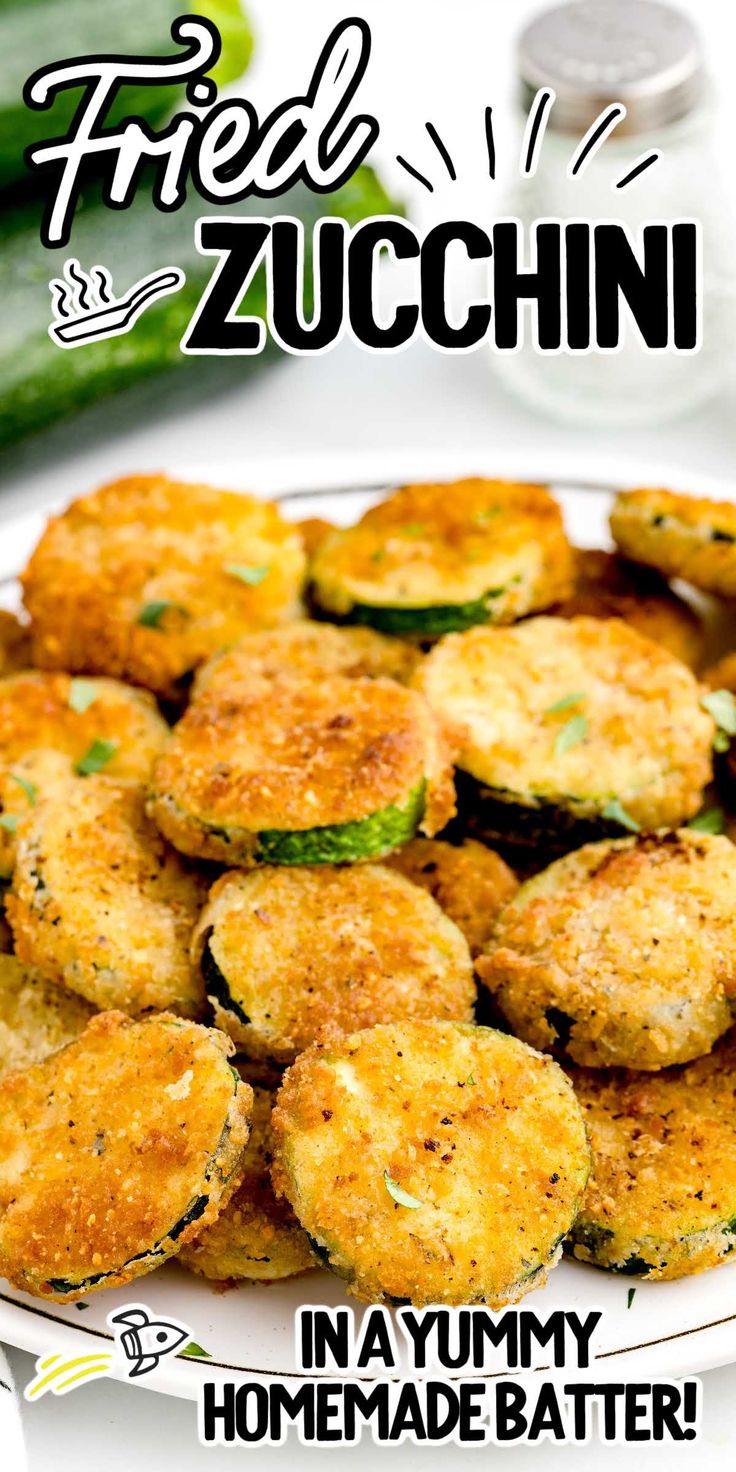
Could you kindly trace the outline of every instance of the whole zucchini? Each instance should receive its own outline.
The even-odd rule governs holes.
[[[121,295],[139,278],[161,266],[180,266],[187,275],[183,289],[152,304],[129,334],[95,342],[70,351],[61,350],[47,335],[52,312],[48,281],[61,270],[64,254],[43,248],[39,235],[41,205],[36,201],[5,210],[0,220],[0,297],[4,304],[3,332],[0,341],[0,449],[122,389],[169,368],[179,372],[197,363],[197,381],[203,388],[203,359],[181,354],[179,341],[215,266],[214,258],[197,253],[192,233],[196,218],[219,212],[192,192],[182,208],[171,215],[154,209],[144,181],[132,206],[123,214],[107,209],[90,187],[83,196],[74,221],[70,250],[85,269],[100,262],[111,270],[116,294]],[[372,170],[363,166],[337,193],[319,196],[301,185],[271,201],[256,198],[221,211],[228,215],[290,214],[301,218],[307,227],[326,213],[344,217],[352,224],[369,215],[396,212],[397,206],[389,199]],[[269,349],[254,360],[213,359],[218,374],[208,375],[208,383],[239,382],[269,357]],[[248,293],[246,310],[265,315],[265,285],[262,271]]]
[[[169,55],[177,51],[171,37],[171,23],[178,15],[193,13],[209,17],[219,28],[222,39],[222,54],[211,75],[222,86],[244,72],[252,52],[252,35],[238,0],[122,0],[103,6],[96,0],[0,0],[0,191],[29,177],[23,158],[24,150],[34,142],[64,134],[82,96],[80,87],[62,90],[48,109],[37,111],[25,107],[21,89],[29,76],[44,65],[74,57],[94,54]],[[183,95],[183,88],[122,86],[107,116],[112,125],[128,114],[140,115],[153,124],[166,115]]]

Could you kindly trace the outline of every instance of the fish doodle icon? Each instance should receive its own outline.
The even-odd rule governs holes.
[[[125,1326],[116,1332],[118,1343],[132,1367],[129,1371],[129,1378],[139,1377],[156,1368],[162,1358],[175,1352],[191,1338],[190,1329],[177,1321],[151,1319],[143,1306],[131,1305],[109,1317],[110,1326]]]

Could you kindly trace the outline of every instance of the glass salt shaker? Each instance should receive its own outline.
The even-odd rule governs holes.
[[[539,410],[583,424],[634,425],[674,417],[717,393],[733,334],[734,283],[730,276],[728,228],[724,228],[724,201],[712,146],[713,118],[699,34],[686,15],[658,0],[574,0],[539,14],[520,36],[518,59],[524,119],[539,88],[551,88],[555,93],[533,176],[519,179],[505,209],[529,226],[533,220],[548,217],[622,220],[634,230],[646,220],[695,218],[701,222],[703,248],[702,347],[694,355],[647,354],[631,332],[619,354],[541,356],[527,343],[517,355],[493,355],[503,383]],[[568,166],[578,144],[603,109],[616,102],[624,103],[626,115],[574,179],[567,177]],[[645,153],[660,150],[660,159],[622,190],[613,187]]]

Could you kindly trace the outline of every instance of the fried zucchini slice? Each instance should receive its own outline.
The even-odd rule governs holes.
[[[655,568],[668,577],[680,577],[703,591],[731,598],[736,596],[736,505],[656,488],[621,492],[616,498],[610,520],[614,540],[626,557]]]
[[[295,525],[300,535],[308,560],[313,557],[322,541],[335,529],[334,524],[321,517],[309,517],[297,521]]]
[[[250,630],[275,626],[298,614],[306,560],[298,531],[284,520],[274,503],[202,485],[181,484],[164,476],[140,476],[114,482],[79,500],[50,521],[23,575],[24,600],[30,616],[34,663],[40,667],[120,676],[170,699],[178,698],[201,661]]]
[[[588,845],[564,857],[523,885],[499,918],[485,955],[476,961],[476,970],[515,1032],[533,1046],[567,1055],[578,1063],[596,1067],[626,1066],[652,1071],[705,1054],[732,1023],[736,989],[736,848],[724,837],[685,830]]]
[[[29,631],[27,625],[21,623],[15,614],[5,609],[0,609],[0,676],[4,677],[28,668],[31,663],[31,651]]]
[[[15,861],[17,824],[30,812],[39,796],[50,793],[79,765],[82,770],[102,770],[112,778],[142,782],[148,778],[154,757],[163,748],[169,729],[150,694],[110,679],[75,679],[64,673],[27,671],[0,681],[0,879],[10,879]]]
[[[0,957],[0,1077],[13,1070],[26,1068],[64,1046],[82,1033],[94,1012],[91,1005],[78,996],[42,978],[24,965],[13,955],[2,953]]]
[[[573,1085],[585,1117],[593,1153],[593,1169],[581,1211],[574,1225],[566,1249],[578,1260],[627,1275],[656,1279],[674,1279],[703,1271],[729,1259],[736,1246],[736,1118],[733,1105],[736,1092],[736,1040],[733,1033],[708,1056],[684,1066],[645,1076],[617,1071],[605,1074],[585,1069],[571,1070]]]
[[[235,1186],[246,1142],[253,1094],[228,1063],[229,1043],[220,1033],[166,1014],[136,1022],[118,1013],[105,1013],[93,1018],[80,1038],[26,1071],[9,1075],[0,1084],[0,1273],[18,1288],[42,1298],[68,1302],[96,1289],[121,1286],[157,1267],[215,1219]]]
[[[348,1282],[350,1292],[363,1300],[437,1304],[487,1303],[496,1308],[515,1301],[545,1281],[578,1209],[589,1171],[589,1152],[579,1107],[562,1069],[513,1038],[470,1024],[413,1021],[365,1030],[313,1046],[287,1071],[273,1117],[276,1146],[273,1183],[288,1198],[325,1264]]]
[[[306,1235],[287,1202],[276,1197],[271,1181],[270,1166],[273,1155],[271,1116],[275,1095],[265,1088],[254,1086],[250,1137],[243,1159],[244,1169],[239,1186],[215,1222],[204,1232],[182,1248],[178,1258],[183,1266],[209,1279],[218,1281],[239,1280],[275,1281],[299,1274],[317,1266]]]
[[[204,1010],[204,990],[188,955],[192,929],[206,894],[206,880],[167,847],[145,813],[143,791],[132,785],[119,785],[102,776],[68,780],[51,798],[41,799],[20,829],[13,892],[7,897],[7,911],[19,958],[48,978],[80,994],[98,1008],[116,1007],[133,1014],[166,1008],[186,1016],[201,1016]]]
[[[454,811],[454,789],[443,738],[423,697],[388,680],[334,676],[311,680],[306,676],[240,688],[229,695],[219,688],[207,689],[191,704],[154,767],[150,811],[165,836],[184,853],[218,860],[228,865],[337,863],[380,856],[405,843],[419,829],[430,834],[442,827]]]
[[[340,627],[308,620],[296,620],[280,629],[247,635],[231,648],[216,655],[199,669],[194,681],[191,695],[195,699],[207,689],[217,688],[227,694],[258,681],[272,682],[285,674],[319,678],[330,674],[372,677],[383,676],[407,683],[422,656],[410,644],[380,634],[369,628]]]
[[[672,590],[666,580],[657,572],[602,550],[575,549],[575,580],[572,595],[552,610],[555,615],[568,618],[579,615],[605,619],[619,617],[642,634],[660,644],[692,669],[700,669],[705,647],[705,629],[695,610]]]
[[[445,638],[422,663],[413,680],[455,740],[458,766],[489,790],[493,801],[507,805],[509,833],[531,809],[549,827],[557,815],[611,822],[615,828],[675,826],[695,814],[712,773],[711,749],[715,731],[714,721],[700,706],[701,689],[691,672],[665,650],[617,619],[538,617],[508,629],[479,628]]]
[[[313,1042],[322,1027],[333,1026],[344,1032],[411,1017],[472,1020],[475,989],[470,951],[461,932],[428,894],[403,876],[382,866],[365,864],[351,867],[264,868],[246,873],[228,873],[216,882],[193,935],[193,955],[198,958],[216,1022],[246,1054],[288,1063]]]
[[[465,936],[472,956],[478,955],[491,935],[497,915],[518,889],[518,883],[511,869],[493,850],[472,839],[456,844],[436,840],[417,838],[387,858],[387,864],[427,891]]]
[[[560,509],[545,487],[471,478],[450,484],[422,484],[405,486],[367,512],[355,527],[336,530],[319,543],[311,565],[311,593],[317,605],[331,613],[394,634],[434,636],[486,622],[507,623],[566,597],[571,589],[572,560]]]

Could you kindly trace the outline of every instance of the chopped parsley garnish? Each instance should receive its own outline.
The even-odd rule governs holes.
[[[691,830],[707,834],[718,835],[723,834],[725,830],[725,815],[722,808],[715,806],[704,810],[693,818],[687,826]]]
[[[466,1085],[474,1086],[476,1082],[472,1073],[470,1073],[465,1081]]]
[[[117,752],[118,744],[105,739],[96,738],[82,758],[76,762],[74,769],[79,776],[86,776],[100,772],[108,763]]]
[[[632,1287],[628,1289],[627,1300],[627,1309],[631,1309],[635,1294],[636,1294],[636,1287]]]
[[[406,1191],[392,1178],[387,1168],[383,1174],[384,1181],[389,1194],[397,1204],[412,1209],[421,1208],[424,1204],[423,1202]]]
[[[137,617],[137,623],[145,627],[154,628],[159,628],[162,617],[169,610],[174,609],[182,613],[186,612],[180,605],[168,600],[156,600],[143,605]]]
[[[565,695],[560,699],[544,711],[545,716],[560,713],[582,702],[587,698],[585,692],[572,692]]]
[[[68,694],[68,704],[71,709],[80,714],[85,713],[97,698],[98,692],[92,681],[80,678],[73,678],[70,682]]]
[[[406,523],[401,529],[401,535],[412,538],[424,536],[426,530],[426,525],[422,522]]]
[[[561,756],[584,740],[588,732],[588,721],[585,716],[578,714],[570,719],[558,732],[555,739],[554,748],[555,756]]]
[[[701,705],[712,717],[718,729],[715,736],[713,744],[714,750],[718,753],[723,753],[729,749],[731,738],[736,737],[736,697],[733,692],[725,689],[719,689],[708,693],[701,697]]]
[[[252,566],[235,563],[227,563],[222,566],[224,571],[249,586],[256,587],[260,585],[271,570],[269,565]]]
[[[195,1341],[190,1341],[180,1352],[180,1357],[206,1358],[210,1358],[211,1354]]]
[[[0,827],[9,832],[14,833],[16,830],[18,822],[18,816],[13,814],[5,813],[0,814]]]
[[[10,777],[21,789],[24,793],[29,803],[32,807],[36,805],[38,790],[37,785],[25,778],[11,771]]]
[[[635,833],[640,831],[640,826],[624,808],[619,799],[616,798],[610,801],[602,811],[601,816],[605,819],[615,822],[629,831]]]

